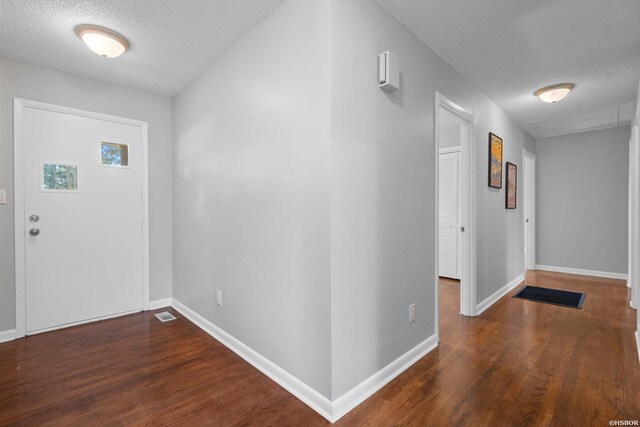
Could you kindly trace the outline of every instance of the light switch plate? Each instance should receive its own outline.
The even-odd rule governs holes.
[[[7,204],[6,191],[5,189],[0,189],[0,204],[5,205],[3,204]]]

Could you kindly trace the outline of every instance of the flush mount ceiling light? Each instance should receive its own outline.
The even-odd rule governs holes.
[[[121,35],[109,29],[93,25],[80,25],[75,28],[75,32],[87,46],[90,50],[103,57],[110,58],[114,58],[119,56],[129,48],[129,42]]]
[[[534,95],[538,97],[543,101],[547,103],[554,103],[559,101],[566,97],[568,94],[575,86],[573,83],[563,83],[542,88],[535,91]]]

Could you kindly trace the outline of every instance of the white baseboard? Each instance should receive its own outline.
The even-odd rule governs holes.
[[[329,421],[333,422],[331,401],[292,375],[229,334],[216,326],[212,323],[197,313],[175,299],[173,299],[173,308],[199,327],[224,345],[277,383]]]
[[[538,270],[582,275],[597,277],[619,279],[624,280],[628,280],[628,275],[623,273],[618,273],[598,271],[573,268],[543,265],[538,265],[537,263],[536,268]]]
[[[493,294],[483,301],[476,306],[476,315],[479,315],[491,306],[501,298],[517,286],[524,281],[524,274],[521,274],[510,282],[501,288]]]
[[[16,339],[16,331],[14,328],[13,330],[9,330],[3,331],[0,332],[0,343],[11,341]]]
[[[177,311],[239,356],[273,380],[326,419],[333,423],[354,408],[431,351],[438,345],[437,336],[433,335],[350,390],[339,398],[332,401],[319,393],[295,377],[197,313],[174,298],[171,305]]]
[[[437,336],[435,334],[430,337],[407,352],[368,378],[340,397],[333,401],[333,423],[339,419],[380,389],[438,346]]]
[[[149,302],[149,310],[154,310],[158,309],[172,306],[173,299],[171,298],[167,298],[165,299],[155,300]]]

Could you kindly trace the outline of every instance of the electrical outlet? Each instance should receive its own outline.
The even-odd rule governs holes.
[[[216,289],[216,303],[218,306],[222,306],[222,291],[218,289],[217,291]]]
[[[413,303],[409,305],[409,323],[413,323],[415,320],[415,303]]]
[[[7,203],[6,194],[6,190],[4,189],[0,189],[0,204],[5,204]]]

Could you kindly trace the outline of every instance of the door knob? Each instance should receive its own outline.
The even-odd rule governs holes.
[[[36,228],[33,228],[29,230],[29,234],[32,236],[38,236],[40,234],[40,230]]]
[[[32,222],[38,222],[40,218],[39,215],[35,214],[33,214],[29,216],[29,221]]]

